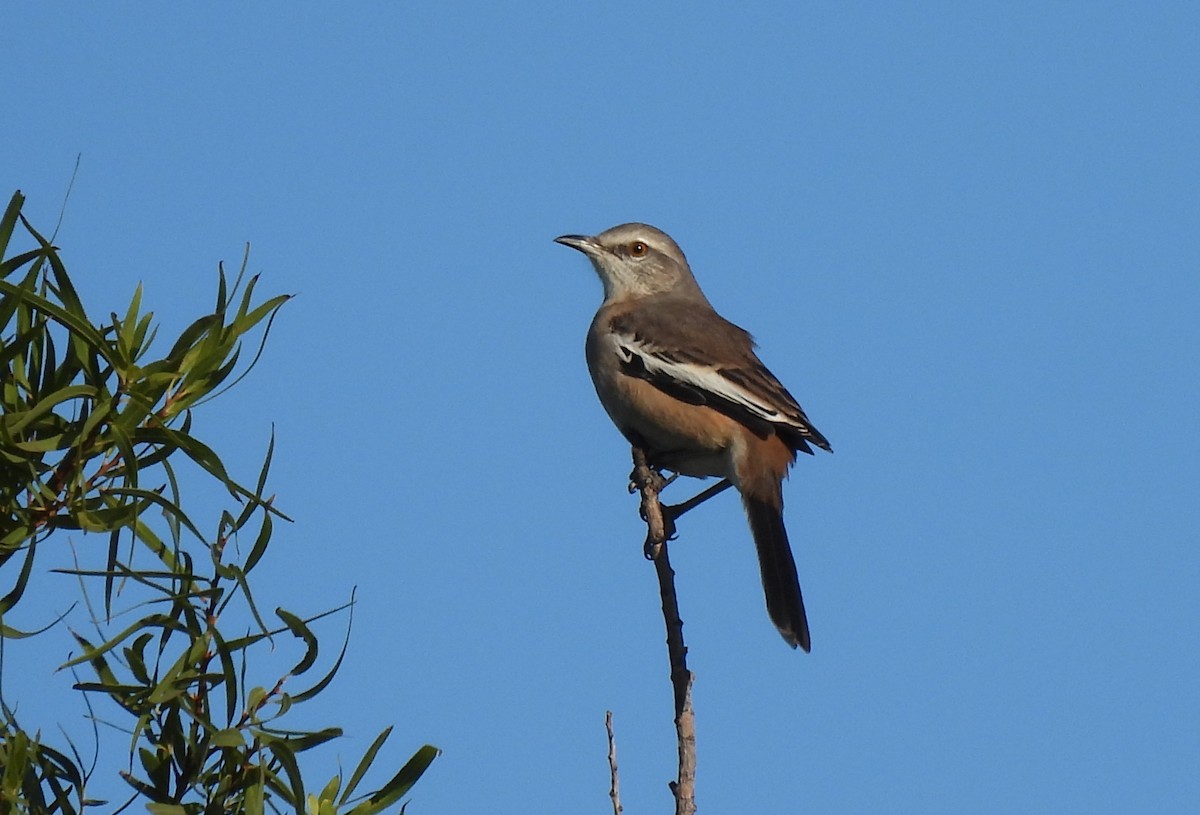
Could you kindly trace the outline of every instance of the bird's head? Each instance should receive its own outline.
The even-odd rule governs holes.
[[[589,258],[603,284],[606,302],[664,294],[703,297],[682,251],[672,238],[655,227],[640,223],[627,223],[609,229],[594,236],[564,235],[554,239],[558,243],[579,250]]]

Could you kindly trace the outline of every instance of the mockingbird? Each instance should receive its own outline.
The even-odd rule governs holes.
[[[810,422],[799,404],[757,357],[752,336],[717,314],[699,287],[680,248],[667,234],[650,225],[631,223],[614,227],[595,236],[565,235],[554,240],[586,254],[603,283],[604,299],[591,324],[586,341],[586,359],[599,399],[614,423],[630,443],[645,450],[650,465],[689,476],[725,478],[739,490],[757,550],[768,614],[788,644],[810,651],[810,636],[795,564],[783,521],[782,483],[799,450],[811,454],[813,445],[831,452],[829,442]]]

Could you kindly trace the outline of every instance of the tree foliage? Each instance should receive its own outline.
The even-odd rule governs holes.
[[[128,759],[119,773],[129,791],[112,809],[140,800],[156,815],[280,811],[367,815],[397,804],[438,753],[426,744],[378,789],[363,795],[358,790],[392,728],[379,734],[346,780],[338,772],[318,789],[306,785],[300,756],[342,734],[339,728],[293,729],[283,722],[292,708],[326,690],[343,660],[350,631],[331,667],[317,672],[319,642],[311,623],[331,613],[352,613],[352,604],[307,618],[280,607],[265,615],[251,590],[250,575],[266,554],[276,520],[286,519],[265,491],[274,440],[252,485],[232,478],[216,452],[192,433],[194,410],[235,384],[259,360],[271,323],[288,296],[256,299],[257,277],[245,278],[245,260],[232,285],[220,266],[215,307],[186,327],[161,357],[151,351],[158,332],[137,288],[126,312],[96,323],[88,316],[57,250],[20,214],[24,198],[17,192],[0,220],[0,455],[0,683],[5,642],[30,637],[62,637],[65,669],[71,670],[95,722],[104,703],[106,720],[128,733]],[[58,747],[23,729],[12,704],[0,694],[0,812],[75,814],[105,802],[91,799],[97,763],[85,761],[73,739]],[[88,618],[86,629],[68,628],[62,617],[33,632],[8,624],[40,563],[63,563],[64,540],[78,538],[101,544],[103,564],[53,569],[76,579]],[[181,466],[228,493],[228,505],[208,528],[184,508]],[[295,641],[300,658],[286,674],[256,682],[254,654],[280,637]],[[34,248],[8,256],[15,235]],[[238,633],[227,620],[244,620]],[[243,349],[256,350],[245,363]]]

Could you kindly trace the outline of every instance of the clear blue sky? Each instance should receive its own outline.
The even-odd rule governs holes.
[[[799,462],[786,489],[787,515],[813,624],[813,654],[788,650],[765,616],[748,529],[730,493],[684,519],[674,558],[694,671],[701,812],[1194,812],[1200,800],[1200,472],[1200,46],[1200,12],[1193,3],[617,4],[555,3],[205,6],[194,10],[136,4],[11,4],[4,9],[3,197],[21,187],[36,224],[54,223],[78,153],[83,160],[57,241],[94,313],[123,309],[138,280],[168,331],[212,302],[218,260],[236,265],[247,240],[265,292],[291,292],[259,371],[200,418],[198,430],[250,479],[274,422],[278,441],[273,488],[297,523],[280,529],[258,593],[263,604],[317,612],[359,590],[353,642],[341,676],[304,721],[344,724],[353,736],[326,756],[352,761],[385,724],[397,724],[393,763],[426,740],[446,751],[414,790],[409,813],[604,812],[608,808],[603,713],[615,710],[626,811],[666,811],[675,759],[663,630],[634,501],[625,491],[629,452],[595,401],[581,347],[601,290],[585,260],[550,239],[640,219],[678,239],[713,303],[758,338],[765,358],[838,451]],[[21,656],[21,674],[41,690],[70,680],[47,676],[65,646]],[[56,708],[25,707],[51,733]]]

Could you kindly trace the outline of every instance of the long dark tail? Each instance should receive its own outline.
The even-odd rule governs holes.
[[[811,647],[810,635],[795,563],[784,524],[781,508],[770,501],[744,494],[742,496],[757,551],[768,613],[782,636],[794,649],[797,645],[807,653]]]

